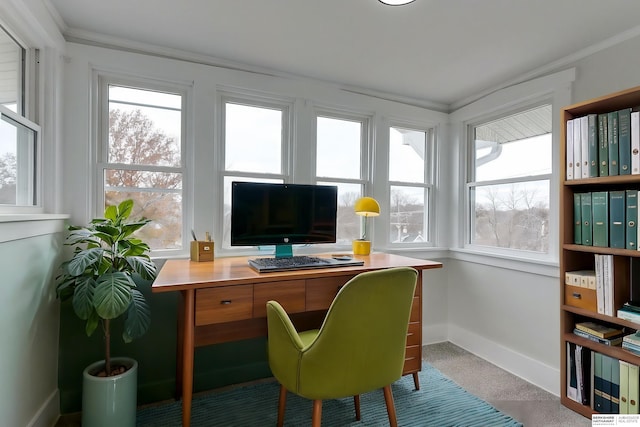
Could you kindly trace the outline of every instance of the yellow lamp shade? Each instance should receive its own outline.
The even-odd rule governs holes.
[[[378,216],[380,213],[380,207],[378,202],[374,198],[370,197],[362,197],[355,202],[354,210],[357,215],[366,216],[364,217],[373,216]]]

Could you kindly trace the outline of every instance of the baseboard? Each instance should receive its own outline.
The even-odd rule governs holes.
[[[438,343],[448,341],[448,326],[445,322],[440,324],[432,325],[423,325],[422,332],[422,344],[425,345]]]
[[[525,355],[521,354],[488,339],[453,325],[449,325],[448,330],[448,340],[454,344],[531,383],[559,397],[560,383],[560,373],[559,369],[553,367],[542,363]]]
[[[55,389],[42,405],[27,425],[27,427],[53,427],[60,416],[60,405],[59,390]]]

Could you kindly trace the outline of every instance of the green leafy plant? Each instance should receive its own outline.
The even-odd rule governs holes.
[[[92,335],[101,322],[105,340],[105,376],[111,376],[111,320],[124,315],[124,329],[121,337],[126,343],[143,335],[150,326],[150,310],[144,296],[137,288],[136,279],[154,280],[157,275],[157,267],[148,254],[150,249],[148,244],[133,236],[134,232],[151,222],[145,218],[135,221],[127,221],[131,213],[134,204],[132,200],[125,200],[117,206],[109,206],[105,209],[104,218],[93,219],[88,226],[70,226],[65,245],[74,246],[73,256],[60,264],[61,273],[57,278],[56,288],[58,297],[63,301],[71,299],[74,312],[81,319],[86,321],[85,330],[88,336]]]

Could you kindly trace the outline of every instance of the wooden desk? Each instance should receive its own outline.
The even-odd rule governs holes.
[[[266,305],[267,300],[278,300],[290,314],[297,329],[304,330],[319,327],[329,306],[341,286],[358,273],[400,266],[414,267],[419,272],[409,328],[405,363],[403,374],[413,374],[415,385],[419,388],[417,373],[421,370],[422,348],[422,270],[442,267],[442,263],[382,253],[374,253],[367,256],[356,256],[364,261],[364,266],[359,266],[266,273],[257,273],[248,266],[246,257],[218,258],[211,262],[193,262],[189,260],[167,260],[151,288],[154,293],[180,291],[182,296],[179,309],[177,373],[176,379],[178,396],[182,396],[183,426],[188,427],[190,423],[193,382],[194,349],[199,346],[258,337],[267,336]]]

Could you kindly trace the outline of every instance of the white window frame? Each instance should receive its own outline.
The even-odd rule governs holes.
[[[281,181],[285,183],[293,183],[293,155],[294,149],[293,144],[294,100],[289,98],[226,90],[221,90],[218,95],[217,103],[218,109],[218,145],[216,166],[220,176],[218,192],[220,200],[224,200],[224,189],[225,178],[230,177],[245,178],[250,181],[264,179]],[[270,173],[227,170],[225,153],[226,145],[226,103],[242,105],[250,107],[263,108],[278,110],[282,112],[281,160],[281,169],[279,173]],[[224,202],[218,204],[218,219],[215,234],[220,241],[220,253],[228,255],[240,255],[257,253],[256,249],[252,247],[241,247],[229,246],[229,242],[225,241],[225,213]]]
[[[105,170],[116,167],[120,169],[160,172],[178,173],[182,175],[182,249],[156,249],[151,251],[152,256],[172,257],[188,253],[193,219],[191,198],[193,191],[191,183],[192,181],[188,171],[187,141],[188,135],[187,125],[189,121],[192,88],[182,84],[160,81],[152,79],[141,79],[104,72],[97,72],[94,76],[96,91],[96,103],[94,115],[95,131],[93,161],[94,165],[93,184],[94,191],[93,212],[94,217],[100,216],[104,213],[105,197],[104,176]],[[177,94],[182,96],[181,148],[180,149],[181,162],[180,167],[142,165],[138,166],[112,163],[108,163],[109,113],[109,98],[108,89],[110,85],[114,85],[139,89]]]
[[[373,159],[372,152],[372,139],[373,132],[372,128],[373,118],[371,115],[321,106],[317,106],[313,110],[312,125],[312,157],[314,160],[311,166],[313,183],[342,184],[355,184],[360,186],[361,192],[360,197],[365,196],[372,196],[373,189],[371,176]],[[316,169],[317,165],[315,160],[317,152],[317,121],[320,117],[324,118],[356,122],[360,123],[360,165],[359,178],[348,178],[328,177],[318,176]],[[342,250],[351,249],[351,243],[343,245],[337,244],[334,247],[338,250]],[[375,244],[375,234],[371,233],[369,237],[373,244]],[[368,224],[373,232],[374,228],[371,219]],[[354,218],[357,217],[354,211]]]
[[[428,126],[405,122],[392,121],[387,128],[387,138],[392,128],[398,128],[425,133],[426,139],[424,166],[424,183],[419,183],[399,181],[392,181],[389,176],[390,144],[390,140],[386,148],[387,172],[388,184],[386,189],[387,193],[384,201],[385,205],[389,207],[386,214],[384,224],[386,239],[386,243],[390,249],[413,249],[430,247],[434,247],[436,238],[435,233],[435,198],[437,173],[436,160],[437,156],[436,131],[436,126]],[[390,195],[392,186],[398,186],[420,188],[427,192],[424,202],[427,206],[424,213],[425,216],[424,221],[427,234],[426,238],[424,242],[409,242],[393,243],[390,238],[391,234],[390,213]]]
[[[39,50],[29,46],[14,32],[0,21],[0,30],[5,32],[22,49],[23,53],[20,63],[20,68],[18,86],[22,88],[22,93],[17,93],[17,113],[0,104],[0,114],[18,123],[34,133],[34,145],[27,147],[18,143],[18,157],[25,154],[31,163],[20,168],[21,161],[17,158],[17,174],[21,182],[23,198],[30,200],[31,204],[0,205],[0,214],[36,214],[43,213],[42,189],[43,185],[42,172],[42,131],[38,123],[38,108]]]

